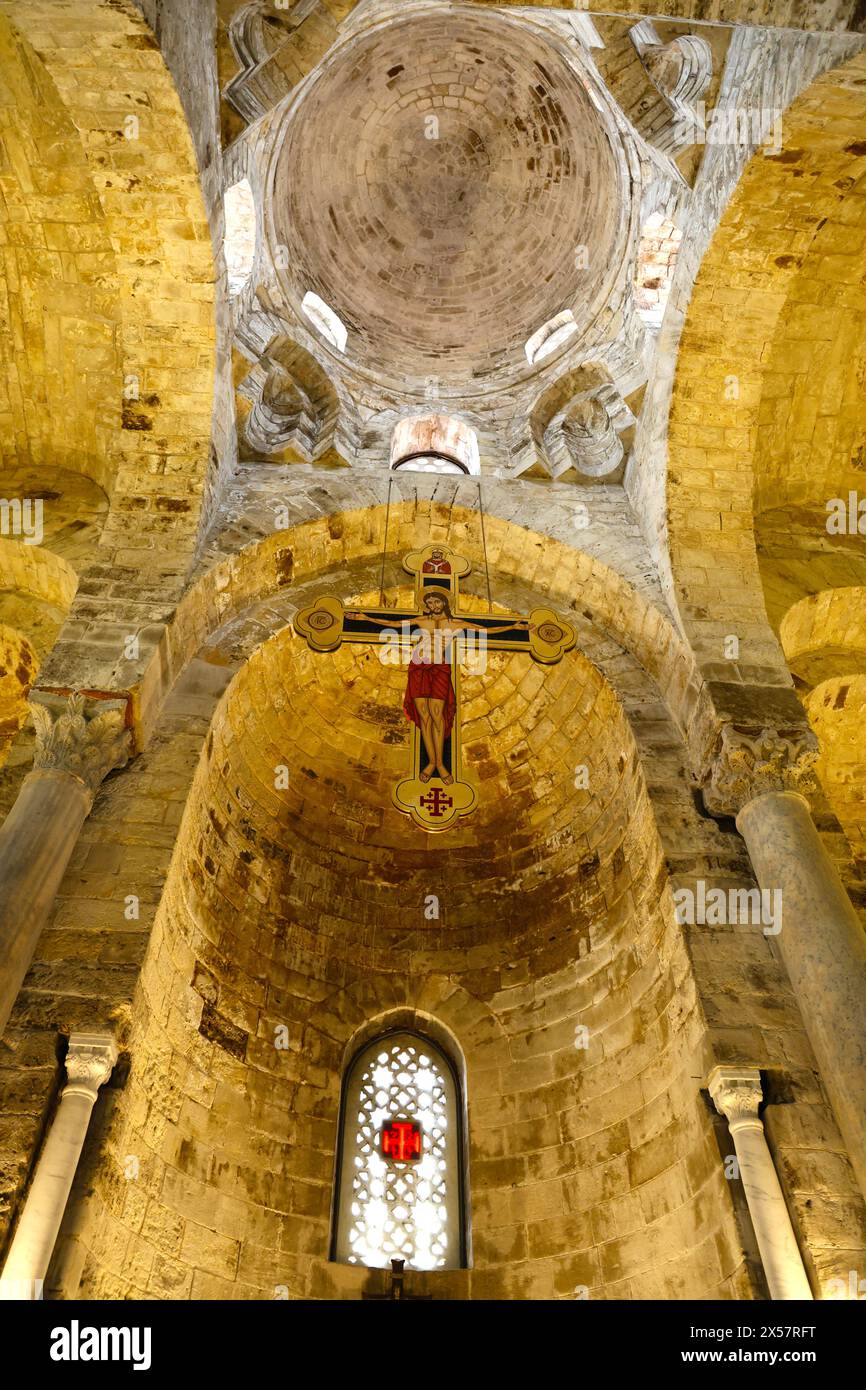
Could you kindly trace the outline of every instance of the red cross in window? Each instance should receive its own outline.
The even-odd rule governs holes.
[[[420,1126],[414,1121],[393,1120],[381,1130],[381,1153],[397,1162],[411,1162],[420,1158],[422,1150],[422,1134]]]

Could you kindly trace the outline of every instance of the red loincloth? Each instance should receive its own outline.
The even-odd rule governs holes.
[[[444,700],[444,728],[446,737],[450,734],[456,711],[456,697],[452,681],[450,663],[422,663],[410,662],[408,669],[408,681],[403,707],[407,718],[421,728],[421,721],[414,702],[417,697]]]

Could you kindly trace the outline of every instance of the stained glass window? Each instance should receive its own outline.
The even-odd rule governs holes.
[[[384,1035],[362,1050],[350,1067],[344,1088],[335,1249],[336,1260],[358,1265],[388,1268],[393,1258],[404,1259],[406,1269],[430,1270],[460,1267],[463,1262],[461,1144],[458,1088],[452,1067],[442,1052],[427,1039],[405,1031]]]

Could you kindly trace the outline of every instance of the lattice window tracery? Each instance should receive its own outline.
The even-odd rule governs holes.
[[[460,1263],[460,1185],[458,1163],[456,1088],[449,1067],[426,1040],[408,1033],[383,1037],[364,1051],[352,1068],[345,1099],[341,1185],[337,1257],[349,1263],[374,1267],[388,1267],[393,1258],[403,1259],[408,1269],[427,1270],[458,1267]],[[411,1143],[403,1147],[394,1143],[394,1134],[420,1135],[419,1151],[401,1161],[393,1155],[413,1152]]]

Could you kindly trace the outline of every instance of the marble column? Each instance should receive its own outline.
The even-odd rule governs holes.
[[[33,769],[25,778],[18,796],[0,830],[0,1036],[4,1031],[78,837],[103,778],[128,759],[130,737],[120,709],[114,708],[86,720],[83,695],[72,695],[65,710],[54,720],[46,706],[30,702],[37,735]]]
[[[831,1104],[862,1190],[866,1197],[866,934],[814,824],[807,800],[793,792],[769,792],[750,800],[739,813],[736,824],[746,842],[759,886],[781,891],[782,927],[777,940]]]
[[[771,1297],[775,1300],[809,1300],[813,1297],[758,1110],[763,1097],[759,1069],[750,1067],[716,1066],[708,1079],[708,1089],[718,1111],[726,1117],[735,1148],[740,1173]]]
[[[65,1062],[68,1080],[40,1155],[0,1280],[0,1298],[7,1300],[30,1300],[41,1297],[41,1288],[59,1231],[99,1088],[108,1080],[117,1058],[117,1048],[111,1035],[72,1033]]]
[[[813,791],[817,741],[808,730],[780,734],[771,728],[749,733],[725,726],[704,798],[712,814],[736,815],[736,825],[746,843],[760,889],[780,894],[781,930],[773,936],[789,976],[824,1085],[861,1189],[866,1197],[866,934],[813,821],[805,792]]]

